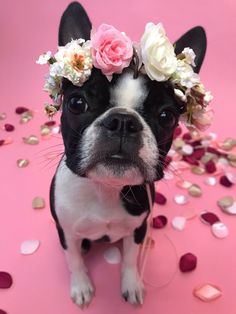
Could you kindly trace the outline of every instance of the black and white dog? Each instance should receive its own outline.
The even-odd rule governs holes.
[[[106,241],[113,242],[123,239],[123,255],[121,281],[121,291],[125,300],[133,304],[143,304],[144,287],[137,268],[137,259],[140,245],[144,239],[147,227],[147,218],[150,212],[147,193],[146,184],[149,184],[152,196],[154,195],[154,181],[159,180],[163,177],[163,168],[166,155],[172,143],[173,133],[178,123],[179,118],[184,109],[182,104],[176,99],[172,85],[168,82],[151,81],[147,75],[141,74],[135,79],[132,68],[126,68],[120,75],[114,75],[110,83],[99,69],[93,68],[91,78],[81,87],[76,87],[69,80],[63,79],[63,102],[61,120],[62,133],[65,149],[65,153],[59,164],[51,185],[50,197],[51,209],[71,273],[71,297],[76,304],[82,307],[90,303],[94,293],[94,288],[83,261],[82,251],[88,250],[93,241]],[[84,9],[77,3],[73,3],[68,6],[61,19],[59,31],[59,45],[64,46],[72,39],[83,38],[87,41],[90,37],[91,23]],[[206,51],[206,38],[204,30],[200,27],[195,27],[185,34],[176,42],[175,50],[176,54],[181,52],[184,47],[190,47],[196,52],[196,62],[195,72],[199,72]]]

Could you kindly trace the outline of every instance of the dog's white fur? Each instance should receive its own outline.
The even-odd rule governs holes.
[[[145,77],[140,75],[138,78],[134,79],[133,77],[133,73],[131,72],[127,72],[129,73],[126,73],[120,78],[115,86],[111,91],[111,96],[110,103],[114,106],[123,107],[129,109],[136,109],[142,106],[142,105],[148,94],[148,91],[145,85]]]
[[[123,238],[124,244],[124,249],[122,269],[122,293],[129,292],[129,302],[134,303],[142,303],[143,297],[143,285],[138,274],[137,267],[138,245],[134,243],[133,234],[133,230],[141,225],[147,214],[145,213],[139,216],[132,216],[125,210],[119,197],[120,193],[121,187],[112,187],[92,180],[88,178],[81,178],[74,174],[65,164],[65,158],[63,158],[58,168],[55,179],[55,211],[65,234],[65,238],[68,248],[66,252],[67,261],[71,272],[71,296],[75,303],[81,306],[89,304],[93,295],[94,289],[82,259],[81,253],[78,249],[81,245],[82,239],[87,238],[94,240],[98,239],[105,235],[109,236],[112,242],[116,241]]]

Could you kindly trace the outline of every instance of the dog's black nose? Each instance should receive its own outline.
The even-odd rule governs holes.
[[[125,113],[112,113],[105,118],[103,119],[102,124],[106,129],[110,131],[111,134],[118,135],[129,135],[136,134],[141,131],[142,131],[143,127],[141,123],[134,115]]]

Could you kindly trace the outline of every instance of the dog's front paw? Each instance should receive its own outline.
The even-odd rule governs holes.
[[[122,280],[122,295],[125,300],[126,301],[132,304],[138,305],[142,305],[143,303],[145,291],[143,283],[137,271],[132,269],[127,270],[127,269],[123,271]]]
[[[93,297],[94,293],[94,289],[90,279],[86,272],[82,272],[82,273],[74,275],[73,273],[71,276],[71,297],[74,303],[78,305],[79,307],[83,308],[89,305]]]

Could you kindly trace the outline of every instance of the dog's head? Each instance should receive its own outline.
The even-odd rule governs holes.
[[[63,101],[61,121],[62,132],[65,148],[66,164],[77,175],[84,176],[103,183],[122,186],[129,185],[136,185],[157,180],[163,177],[164,160],[172,143],[173,135],[184,107],[175,95],[173,87],[169,81],[163,82],[152,81],[146,74],[141,74],[135,79],[132,67],[128,67],[120,74],[113,75],[111,82],[99,69],[93,68],[91,76],[81,87],[75,86],[68,80],[63,79]],[[87,15],[80,5],[73,3],[67,8],[62,17],[59,32],[59,46],[65,45],[73,39],[82,38],[86,40],[90,39],[91,24]],[[204,30],[200,27],[195,27],[180,38],[175,44],[175,50],[176,54],[180,53],[184,47],[190,47],[195,51],[196,55],[194,72],[199,72],[206,51],[206,38]]]

